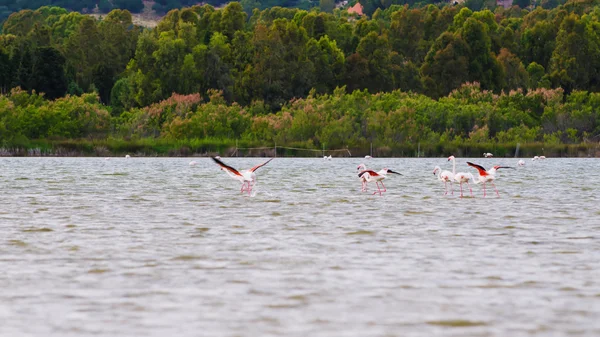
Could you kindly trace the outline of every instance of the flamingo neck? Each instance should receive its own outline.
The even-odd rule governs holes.
[[[453,165],[453,169],[452,174],[455,175],[456,173],[456,165],[455,158],[452,159]]]
[[[481,181],[475,179],[475,178],[472,173],[469,172],[468,174],[470,178],[473,182],[475,184],[479,184]]]
[[[438,170],[437,171],[436,177],[439,179],[437,180],[441,180],[441,171],[442,171],[440,167],[438,166],[437,165],[434,169],[434,171]]]

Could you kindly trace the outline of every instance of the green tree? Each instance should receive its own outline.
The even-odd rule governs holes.
[[[505,78],[504,85],[502,89],[508,91],[518,89],[526,89],[529,84],[529,75],[518,57],[507,49],[503,48],[498,56],[498,60],[502,67]]]
[[[425,89],[434,97],[439,97],[447,94],[469,80],[469,46],[460,36],[456,36],[451,33],[443,33],[436,41],[427,55],[421,69],[423,76],[423,84]]]
[[[93,81],[93,71],[100,63],[102,59],[102,54],[98,49],[102,44],[102,38],[98,30],[95,19],[86,16],[82,18],[76,31],[68,37],[65,43],[66,57],[68,66],[75,69],[75,78],[78,85],[86,91],[88,91]]]
[[[67,88],[67,82],[64,71],[65,59],[58,50],[52,47],[38,47],[35,52],[35,62],[33,66],[32,77],[32,88],[38,92],[43,92],[50,99],[55,99],[65,95]]]
[[[600,89],[600,37],[599,35],[600,27],[597,22],[591,22],[587,16],[584,21],[575,14],[572,14],[564,19],[556,40],[556,47],[552,55],[550,62],[549,72],[554,85],[563,87],[567,93],[574,89],[587,89],[596,90]]]
[[[468,18],[460,31],[461,36],[469,47],[469,80],[473,82],[480,82],[483,89],[499,90],[502,85],[502,69],[496,58],[491,52],[491,40],[488,34],[488,26],[479,21],[474,18]]]
[[[335,3],[334,0],[319,0],[319,7],[322,12],[326,12],[331,13],[335,7]]]

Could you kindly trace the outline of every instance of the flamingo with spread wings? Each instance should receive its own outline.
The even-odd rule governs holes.
[[[468,165],[477,169],[479,173],[478,182],[483,184],[484,197],[486,196],[486,189],[485,187],[486,183],[491,183],[494,188],[499,197],[499,193],[494,183],[496,171],[501,168],[508,168],[513,169],[512,167],[504,166],[499,166],[497,165],[486,171],[485,168],[477,164],[471,163],[472,162],[467,162]]]
[[[375,182],[378,189],[378,191],[375,191],[373,194],[379,193],[381,197],[382,193],[387,191],[384,185],[383,181],[386,177],[388,173],[400,175],[402,174],[391,170],[387,168],[383,168],[383,169],[377,172],[370,170],[364,170],[358,173],[359,178],[363,179],[367,182],[365,184],[369,182]],[[379,186],[380,182],[383,188],[383,192]]]
[[[232,167],[224,163],[220,160],[214,157],[211,157],[229,176],[241,182],[242,183],[241,192],[247,191],[249,196],[252,190],[256,183],[256,175],[254,172],[259,168],[265,165],[274,159],[272,158],[261,164],[255,166],[247,170],[241,170],[239,171]]]

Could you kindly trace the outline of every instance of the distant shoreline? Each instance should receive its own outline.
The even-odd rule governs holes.
[[[570,144],[552,144],[536,143],[514,144],[480,143],[454,143],[444,144],[410,143],[386,145],[367,144],[340,149],[314,148],[302,144],[270,145],[262,143],[244,142],[208,140],[164,140],[146,139],[130,141],[115,139],[107,140],[62,140],[58,141],[42,140],[31,141],[27,144],[7,146],[0,146],[0,157],[118,157],[128,155],[132,157],[206,157],[218,155],[233,157],[297,157],[318,158],[324,155],[335,157],[362,157],[369,155],[376,157],[403,157],[407,158],[426,157],[432,158],[453,155],[463,157],[483,157],[483,153],[490,152],[497,158],[531,158],[537,155],[543,155],[547,157],[563,157],[600,158],[600,144],[592,143]]]

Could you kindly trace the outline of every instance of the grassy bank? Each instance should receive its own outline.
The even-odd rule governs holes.
[[[4,144],[0,148],[0,156],[122,156],[127,155],[145,157],[159,156],[170,157],[203,156],[219,155],[226,156],[266,156],[289,157],[319,157],[324,154],[336,157],[360,157],[371,154],[371,144],[362,144],[358,146],[340,149],[316,148],[308,142],[300,143],[278,144],[275,151],[275,144],[267,144],[255,142],[212,139],[168,140],[151,138],[132,140],[110,138],[95,140],[82,139],[74,140],[34,140],[13,144]],[[449,142],[451,143],[406,143],[383,146],[373,145],[372,155],[376,157],[436,157],[452,155],[463,157],[481,157],[483,152],[491,152],[497,157],[532,157],[536,155],[544,155],[548,157],[600,157],[600,144],[594,143],[567,144],[528,143],[518,145],[514,143],[491,143]]]

